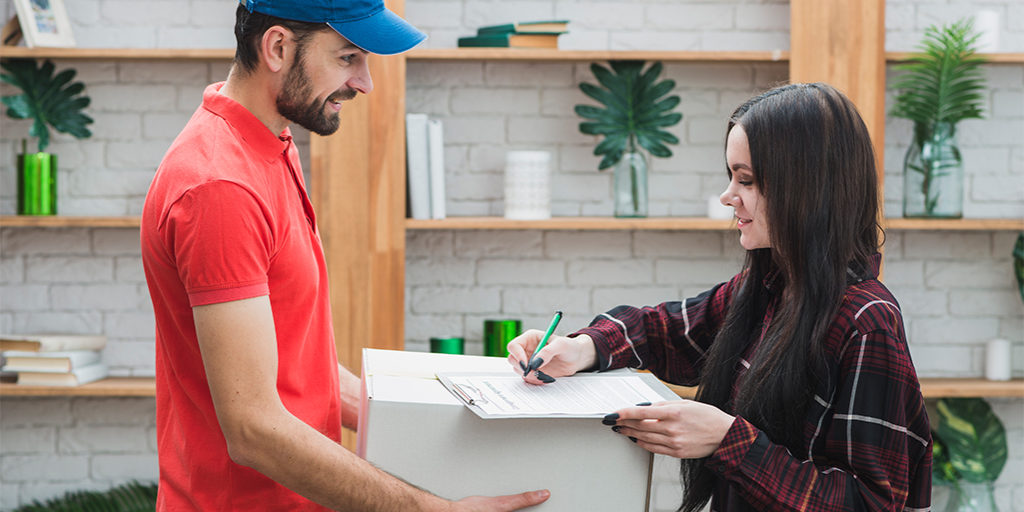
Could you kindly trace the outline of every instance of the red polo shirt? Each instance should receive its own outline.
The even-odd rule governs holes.
[[[202,104],[169,149],[155,175],[144,205],[141,229],[142,256],[156,321],[156,378],[157,436],[160,472],[158,510],[318,510],[323,509],[254,470],[231,462],[215,413],[197,341],[191,307],[268,295],[272,306],[278,347],[277,389],[283,403],[291,413],[330,438],[340,442],[341,420],[338,368],[331,323],[326,266],[311,204],[289,129],[276,136],[244,107],[219,93],[222,83],[206,87]]]

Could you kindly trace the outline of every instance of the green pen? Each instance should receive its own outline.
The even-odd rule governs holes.
[[[536,356],[545,345],[560,321],[562,315],[562,311],[556,311],[548,328],[534,352],[524,370],[524,377],[531,371],[536,369],[543,363],[535,360]]]

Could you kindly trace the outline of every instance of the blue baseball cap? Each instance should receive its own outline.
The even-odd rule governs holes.
[[[425,34],[385,7],[382,0],[238,0],[247,10],[284,19],[313,23],[325,23],[358,47],[375,54],[388,55],[405,52],[415,46],[426,38]]]

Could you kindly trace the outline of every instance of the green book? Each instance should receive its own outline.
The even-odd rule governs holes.
[[[545,20],[543,21],[533,21],[486,26],[478,28],[478,35],[501,33],[564,33],[568,31],[568,20]]]
[[[527,34],[509,33],[497,33],[458,38],[458,47],[496,47],[519,48],[558,48],[558,33],[531,33]]]

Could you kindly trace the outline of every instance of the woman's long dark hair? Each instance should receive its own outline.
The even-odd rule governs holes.
[[[803,445],[806,410],[817,385],[828,385],[823,352],[824,340],[847,287],[848,268],[859,274],[870,268],[869,258],[878,250],[878,194],[875,159],[869,134],[852,101],[825,83],[783,85],[755,97],[738,107],[730,119],[728,130],[739,124],[747,134],[755,183],[766,203],[770,248],[748,251],[744,267],[745,277],[734,297],[723,325],[707,354],[697,399],[743,417],[766,433],[773,442],[786,446],[796,457],[806,457],[809,447]],[[698,511],[710,498],[716,481],[701,459],[682,460],[683,501],[680,511]],[[772,292],[781,294],[772,320],[749,362],[750,366],[738,384],[736,378],[740,355],[761,335],[763,315],[768,299],[764,282],[771,276]]]

